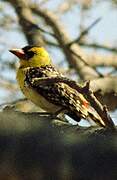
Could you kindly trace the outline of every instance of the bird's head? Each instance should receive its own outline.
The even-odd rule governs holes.
[[[22,68],[29,67],[39,67],[49,65],[51,62],[51,60],[48,53],[43,47],[37,46],[26,46],[21,49],[13,49],[9,50],[9,51],[17,56],[20,60],[20,67],[24,67]]]

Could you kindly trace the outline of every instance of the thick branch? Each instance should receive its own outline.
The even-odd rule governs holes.
[[[87,55],[87,60],[88,64],[91,64],[89,65],[95,67],[100,66],[105,67],[105,66],[117,68],[117,55],[104,55],[98,54],[94,53],[96,54]]]
[[[117,107],[117,78],[116,76],[108,77],[108,76],[104,78],[100,78],[96,80],[92,80],[90,83],[91,88],[93,91],[94,92],[95,92],[96,97],[104,104],[106,104],[109,109],[112,110],[116,109]]]
[[[80,57],[82,57],[82,59],[86,59],[86,57],[78,45],[75,44],[71,47],[67,46],[71,40],[69,37],[69,36],[65,29],[63,24],[61,24],[57,17],[51,12],[47,10],[43,9],[43,10],[38,7],[32,7],[33,12],[35,13],[44,19],[46,23],[47,24],[51,27],[56,35],[57,40],[60,46],[66,57],[66,58],[71,66],[74,67],[82,79],[93,79],[100,76],[99,75],[94,69],[93,69],[89,66],[84,63],[81,59]],[[78,54],[79,58],[73,55],[75,54],[71,53],[70,48],[73,49],[71,50],[77,54]]]
[[[35,24],[35,22],[32,15],[32,11],[31,13],[29,6],[28,8],[28,1],[26,0],[4,0],[8,2],[13,6],[15,10],[19,20],[19,24],[20,24],[24,33],[29,44],[39,44],[44,45],[44,42],[41,34]]]
[[[109,66],[116,68],[117,68],[117,56],[115,55],[102,55],[98,53],[94,53],[90,54],[86,54],[86,58],[84,63],[87,65],[87,64],[92,67],[96,68],[98,66],[106,67],[105,66],[111,67]],[[51,41],[45,40],[46,43],[51,46],[55,47],[60,48],[60,45]],[[81,58],[80,56],[79,58]],[[78,57],[78,54],[77,55]]]
[[[68,124],[62,124],[60,125],[56,123],[51,124],[51,121],[48,121],[47,116],[45,119],[41,119],[35,114],[26,114],[19,112],[8,111],[0,112],[0,155],[1,159],[0,174],[0,179],[18,179],[22,180],[27,179],[46,179],[50,179],[61,180],[71,179],[84,180],[90,179],[91,180],[101,180],[105,179],[112,180],[117,180],[117,165],[116,167],[117,159],[117,144],[116,142],[117,134],[115,131],[114,133],[108,129],[103,129],[98,127],[82,128]],[[104,169],[106,169],[106,174],[104,170]],[[101,164],[101,169],[100,166],[100,162]]]

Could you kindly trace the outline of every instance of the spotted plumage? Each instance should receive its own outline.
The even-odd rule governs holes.
[[[53,66],[49,65],[48,66],[40,67],[33,68],[27,69],[25,81],[25,83],[29,85],[31,87],[29,88],[35,89],[36,92],[40,94],[44,97],[50,102],[58,106],[60,106],[68,110],[67,114],[71,116],[72,116],[73,113],[75,118],[76,117],[77,120],[79,120],[79,117],[86,118],[88,115],[87,107],[85,107],[85,104],[89,105],[85,98],[74,89],[73,89],[66,84],[64,83],[55,83],[48,85],[35,85],[33,82],[35,78],[40,81],[41,81],[41,78],[46,77],[57,76],[62,77],[62,76]]]
[[[55,83],[51,83],[43,84],[39,85],[39,83],[33,83],[36,82],[40,82],[45,77],[49,77],[49,78],[58,76],[62,78],[64,76],[58,72],[54,67],[52,64],[51,59],[48,53],[43,47],[37,46],[27,46],[21,49],[13,49],[9,51],[13,53],[14,54],[20,59],[19,63],[19,67],[17,71],[17,81],[24,95],[35,104],[40,107],[44,110],[53,113],[62,109],[64,109],[67,115],[68,115],[77,121],[78,121],[82,118],[89,119],[89,118],[93,120],[102,126],[104,126],[104,124],[100,117],[92,111],[89,104],[82,94],[78,93],[77,91],[66,84],[61,82]]]

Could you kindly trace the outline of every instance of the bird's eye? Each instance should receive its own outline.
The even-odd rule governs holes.
[[[26,53],[27,59],[29,59],[33,57],[35,53],[33,51],[29,51]]]

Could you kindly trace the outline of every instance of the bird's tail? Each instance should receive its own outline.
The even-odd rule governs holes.
[[[92,111],[92,107],[91,109],[88,109],[88,118],[92,120],[98,125],[104,127],[105,127],[105,123],[104,122],[101,118],[95,111],[94,108]]]
[[[96,109],[93,109],[90,105],[90,104],[86,106],[82,105],[81,110],[80,108],[81,116],[81,117],[87,120],[92,121],[93,121],[98,125],[102,127],[105,127],[105,123],[104,122],[95,110]]]
[[[89,102],[81,95],[80,96],[81,100],[82,98],[82,105],[80,109],[85,119],[92,120],[97,124],[100,126],[105,127],[105,123],[104,122],[98,114],[93,107],[91,107]]]
[[[105,127],[105,124],[101,118],[95,110],[85,98],[82,94],[79,93],[78,95],[76,94],[74,94],[74,102],[72,99],[72,103],[74,103],[74,106],[70,106],[70,110],[72,110],[66,114],[69,114],[67,115],[71,117],[78,122],[79,122],[81,118],[85,119],[89,121],[93,121],[98,125],[102,127]]]

